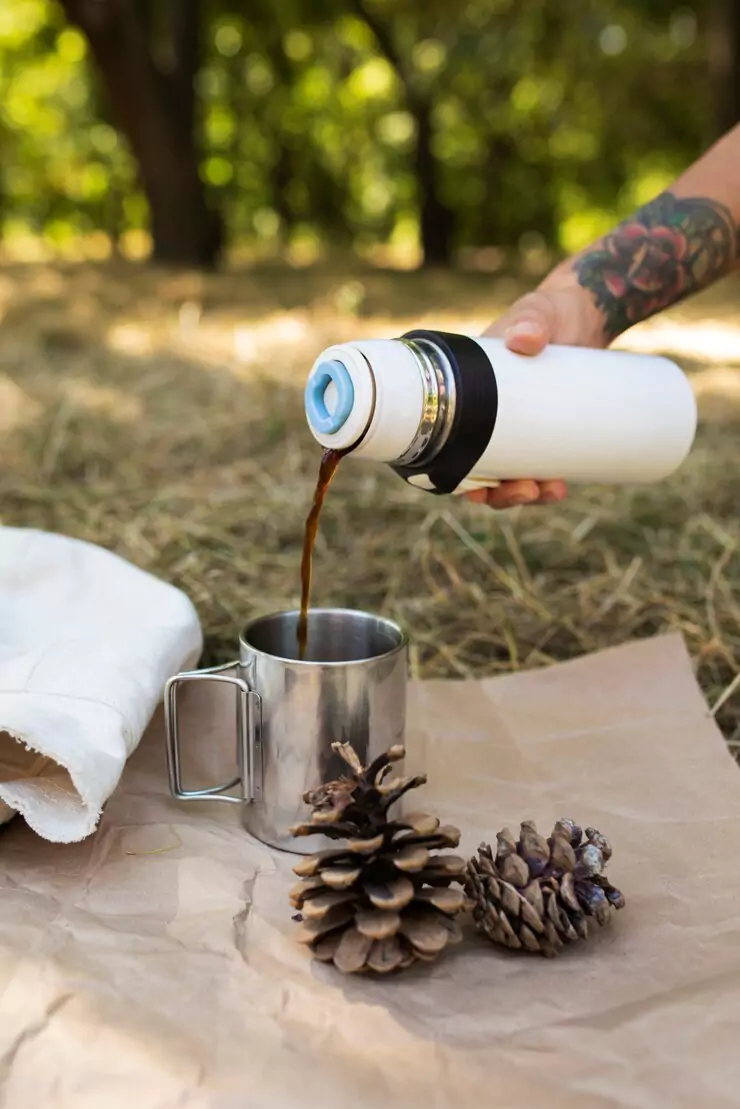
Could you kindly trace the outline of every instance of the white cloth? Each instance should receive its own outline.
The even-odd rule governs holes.
[[[137,568],[108,551],[81,541],[33,530],[0,528],[0,824],[18,811],[38,834],[54,843],[79,841],[94,831],[104,805],[118,783],[126,760],[136,747],[162,695],[164,683],[172,674],[196,664],[203,646],[196,609],[181,591]]]

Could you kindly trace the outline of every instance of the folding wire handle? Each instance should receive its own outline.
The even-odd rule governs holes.
[[[167,760],[170,792],[173,796],[185,800],[216,800],[239,803],[258,801],[262,799],[262,748],[256,720],[258,713],[261,732],[262,704],[260,696],[242,679],[225,673],[239,665],[234,661],[198,671],[183,672],[173,676],[166,682],[164,700]],[[189,790],[183,788],[180,759],[180,748],[178,692],[181,685],[197,681],[211,681],[235,686],[237,695],[236,714],[236,756],[238,775],[220,786]],[[240,793],[236,795],[227,792],[240,786]]]

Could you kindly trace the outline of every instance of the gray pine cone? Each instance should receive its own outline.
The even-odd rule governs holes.
[[[548,840],[539,835],[533,822],[522,822],[518,841],[507,828],[497,834],[497,851],[482,843],[476,856],[468,862],[464,891],[473,904],[473,916],[478,928],[495,943],[552,957],[565,945],[587,938],[589,919],[602,926],[609,921],[612,908],[621,909],[625,903],[623,895],[601,873],[613,854],[609,841],[595,829],[587,828],[584,834],[574,821],[565,819],[557,822]]]

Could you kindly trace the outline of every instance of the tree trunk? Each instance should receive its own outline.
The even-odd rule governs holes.
[[[452,261],[452,239],[454,222],[452,212],[442,201],[439,194],[438,165],[432,151],[433,126],[432,121],[432,106],[427,101],[409,99],[409,110],[416,120],[417,132],[414,163],[420,206],[420,234],[425,266],[450,266]]]
[[[276,159],[270,170],[270,182],[273,208],[280,218],[282,240],[288,240],[295,223],[294,213],[287,199],[287,191],[293,179],[293,159],[291,153],[281,142],[280,136],[278,136],[279,147]]]
[[[142,186],[149,203],[154,260],[167,264],[213,267],[221,249],[221,223],[217,214],[209,210],[199,172],[194,130],[194,78],[198,62],[198,34],[199,0],[182,0],[174,7],[173,50],[175,61],[172,74],[163,74],[153,63],[146,29],[135,0],[61,0],[69,19],[85,33],[103,81],[113,117],[120,131],[126,136],[138,165]]]
[[[365,0],[352,0],[352,6],[356,14],[363,19],[372,32],[383,55],[394,69],[403,85],[407,108],[416,123],[416,137],[413,162],[419,204],[420,234],[424,265],[450,266],[452,259],[454,216],[452,210],[441,201],[439,185],[439,167],[432,150],[433,128],[432,117],[433,105],[430,99],[417,92],[396,47],[388,27],[366,6]]]
[[[740,6],[737,0],[714,0],[711,11],[711,22],[709,32],[709,70],[714,102],[715,135],[721,135],[740,121]]]

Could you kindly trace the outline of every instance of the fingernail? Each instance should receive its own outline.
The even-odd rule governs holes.
[[[508,507],[515,507],[533,503],[537,498],[526,494],[519,494],[510,498],[508,502]]]
[[[507,328],[504,336],[506,340],[516,338],[541,336],[544,330],[542,324],[533,320],[521,319],[512,324]]]

